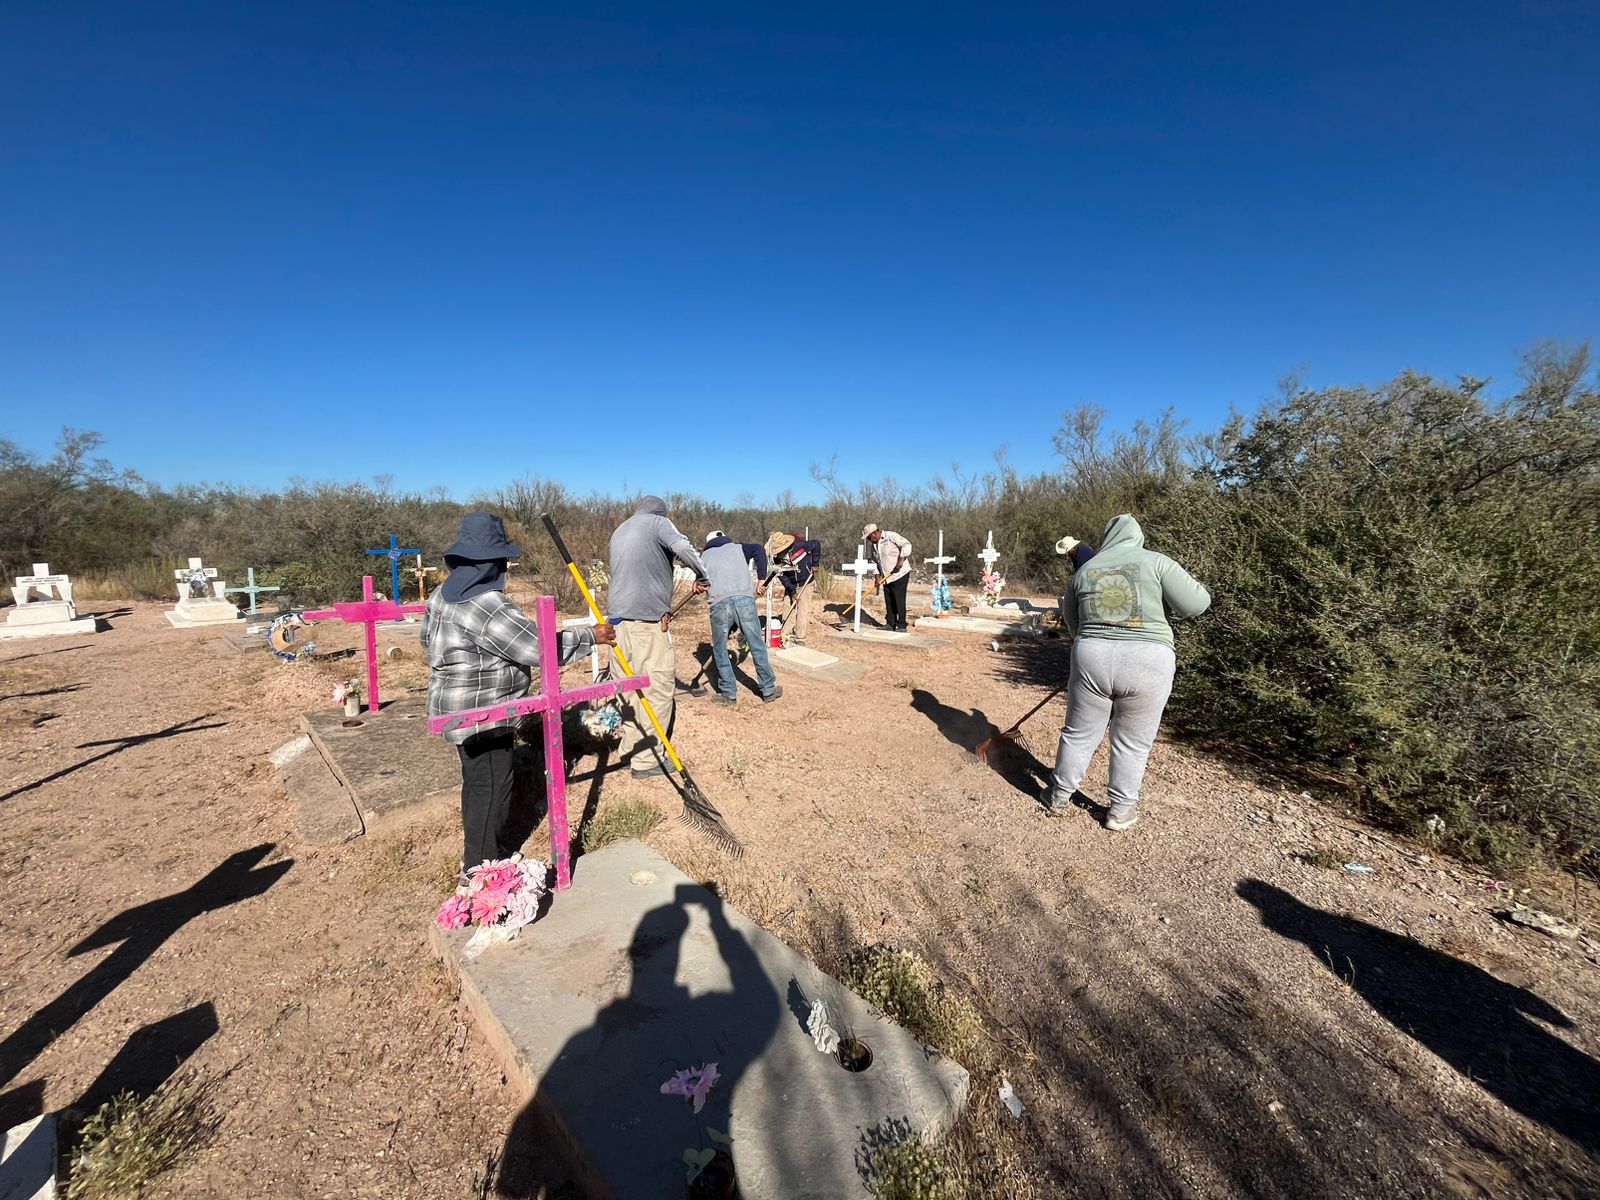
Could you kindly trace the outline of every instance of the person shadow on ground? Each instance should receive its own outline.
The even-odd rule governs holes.
[[[912,691],[912,708],[928,718],[948,740],[969,753],[975,753],[979,745],[1001,732],[981,709],[966,711],[945,704],[930,692],[918,687]],[[1051,785],[1051,771],[1030,751],[1018,741],[1006,740],[995,743],[988,756],[988,765],[1018,791],[1030,799],[1040,803],[1047,799]]]
[[[1236,893],[1259,910],[1264,927],[1307,946],[1324,968],[1332,970],[1398,1030],[1404,1032],[1514,1110],[1571,1140],[1593,1156],[1600,1152],[1600,1063],[1535,1022],[1573,1029],[1573,1020],[1526,988],[1510,985],[1476,966],[1366,922],[1320,910],[1263,881],[1248,878],[1237,885]]]
[[[592,1025],[568,1039],[541,1080],[536,1096],[519,1112],[506,1136],[494,1184],[496,1196],[522,1198],[545,1195],[565,1200],[606,1192],[596,1181],[570,1178],[570,1168],[586,1160],[605,1166],[623,1158],[663,1164],[678,1184],[669,1194],[683,1194],[682,1151],[697,1141],[696,1123],[684,1099],[660,1095],[660,1088],[676,1071],[715,1061],[721,1074],[699,1118],[699,1129],[731,1130],[740,1080],[773,1039],[787,1010],[744,936],[731,927],[715,890],[682,883],[670,903],[653,908],[640,919],[625,953],[631,975],[628,992],[599,1008]],[[693,994],[678,980],[684,940],[697,936],[691,927],[690,908],[704,907],[718,952],[728,971],[729,988]],[[573,1163],[557,1163],[539,1158],[553,1146],[561,1153],[577,1144]],[[739,1147],[731,1148],[737,1166]]]

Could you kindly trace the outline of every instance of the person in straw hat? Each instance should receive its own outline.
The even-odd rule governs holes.
[[[811,601],[817,569],[821,563],[822,549],[820,541],[781,531],[773,531],[769,536],[765,548],[771,564],[769,579],[776,579],[790,605],[784,624],[788,640],[803,645],[809,625]]]
[[[862,530],[863,539],[872,545],[877,565],[877,582],[884,595],[887,628],[894,631],[908,630],[907,607],[907,593],[912,565],[912,545],[909,540],[896,532],[883,529],[875,523],[867,523]]]

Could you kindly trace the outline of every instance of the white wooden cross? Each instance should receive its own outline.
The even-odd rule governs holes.
[[[591,683],[599,683],[602,669],[602,646],[597,642],[592,646],[590,655]],[[596,623],[593,614],[562,620],[562,628],[593,627]]]
[[[174,577],[178,582],[178,597],[180,601],[189,598],[210,598],[210,590],[193,591],[197,584],[204,590],[208,581],[217,579],[218,571],[214,568],[204,567],[202,557],[189,557],[187,568],[182,568],[174,570]]]
[[[865,557],[865,544],[861,542],[858,546],[857,558],[854,562],[842,564],[842,571],[855,575],[854,633],[860,634],[862,587],[864,576],[870,572],[875,574],[877,570],[876,562]]]
[[[998,560],[1000,554],[993,545],[992,529],[988,533],[987,542],[985,548],[979,552],[978,557],[985,562],[985,572],[992,572],[994,563]]]
[[[71,603],[72,595],[69,575],[61,574],[51,574],[48,563],[33,563],[33,574],[16,577],[16,586],[12,589],[15,601],[18,606],[37,600],[61,599]],[[33,588],[42,585],[49,590],[43,595],[33,596]]]
[[[937,578],[942,581],[944,577],[944,565],[956,561],[956,556],[945,556],[943,548],[943,532],[940,528],[938,535],[938,552],[937,556],[923,559],[925,563],[936,564]]]

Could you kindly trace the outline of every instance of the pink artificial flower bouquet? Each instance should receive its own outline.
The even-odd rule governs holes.
[[[463,952],[473,958],[492,942],[510,940],[536,918],[540,902],[547,888],[548,869],[544,863],[514,855],[510,859],[486,861],[468,870],[467,879],[440,907],[435,920],[441,928],[454,931],[473,924],[477,929]]]

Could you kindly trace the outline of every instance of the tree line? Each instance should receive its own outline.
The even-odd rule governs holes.
[[[676,522],[694,537],[715,526],[753,541],[778,528],[820,536],[830,561],[852,558],[865,519],[902,531],[930,556],[939,530],[974,581],[977,551],[991,528],[1013,587],[1060,591],[1067,573],[1053,546],[1065,532],[1094,542],[1108,517],[1127,510],[1141,518],[1151,547],[1172,555],[1212,588],[1212,612],[1179,630],[1180,672],[1169,712],[1174,731],[1319,780],[1376,816],[1495,863],[1541,854],[1594,870],[1600,845],[1600,399],[1587,351],[1543,346],[1528,354],[1516,393],[1495,401],[1480,378],[1445,380],[1408,372],[1378,386],[1308,389],[1290,381],[1276,400],[1211,432],[1190,433],[1171,411],[1153,424],[1112,431],[1093,407],[1066,414],[1054,440],[1058,469],[1022,475],[999,455],[985,470],[953,471],[921,484],[844,482],[830,463],[811,468],[824,498],[804,505],[789,495],[722,505],[688,493],[666,497]],[[298,482],[275,493],[214,486],[161,489],[103,460],[97,435],[69,430],[44,460],[0,440],[0,571],[9,576],[40,560],[79,576],[120,573],[130,592],[170,595],[172,564],[193,553],[235,578],[249,565],[289,603],[314,604],[351,596],[375,563],[362,550],[385,545],[390,532],[435,556],[452,541],[460,514],[480,505],[502,513],[529,557],[523,568],[571,605],[570,585],[537,523],[540,513],[553,512],[579,559],[603,561],[610,533],[637,497],[574,493],[553,480],[529,476],[464,503],[375,484]]]

